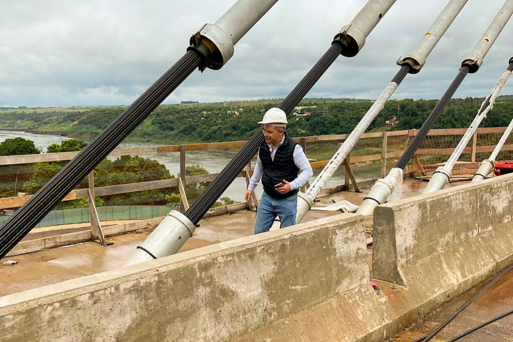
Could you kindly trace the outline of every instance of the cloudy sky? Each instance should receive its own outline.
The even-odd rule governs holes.
[[[190,36],[205,23],[214,23],[236,0],[87,0],[16,0],[0,0],[2,15],[0,22],[0,106],[52,106],[130,104],[152,83],[184,54]],[[222,70],[193,73],[165,102],[174,104],[185,99],[204,102],[285,97],[329,47],[333,36],[357,14],[367,0],[280,0],[235,47],[235,55]],[[376,98],[397,71],[396,60],[414,47],[449,0],[403,0],[396,3],[369,37],[363,50],[354,58],[339,57],[307,97],[337,97]],[[396,93],[395,98],[439,98],[457,73],[461,61],[477,43],[505,0],[470,0],[434,51],[420,75],[408,76]],[[489,93],[507,66],[508,59],[513,55],[513,23],[509,23],[488,55],[479,73],[469,75],[457,93],[457,97],[484,96]],[[513,84],[509,84],[503,94],[513,94]]]

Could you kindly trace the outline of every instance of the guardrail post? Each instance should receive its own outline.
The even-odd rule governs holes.
[[[345,170],[344,177],[345,178],[344,185],[344,189],[345,191],[349,191],[350,189],[350,183],[349,172],[350,168],[347,166],[350,166],[350,159],[351,155],[349,152],[348,154],[344,161]]]
[[[361,191],[357,183],[355,175],[354,175],[350,166],[350,153],[349,153],[342,163],[344,163],[345,171],[345,185],[344,189],[347,191],[350,191],[350,182],[352,183],[354,188],[355,192],[361,192]]]
[[[88,174],[88,182],[89,190],[94,201],[95,197],[95,191],[94,174],[94,170]]]
[[[179,183],[180,199],[180,210],[183,214],[187,209],[185,204],[187,201],[187,206],[188,208],[188,203],[187,199],[185,195],[186,175],[185,176],[186,162],[186,146],[184,145],[180,145],[180,175],[181,187]]]
[[[306,137],[302,137],[301,136],[300,141],[299,143],[303,150],[306,155]]]
[[[107,242],[104,235],[102,228],[101,223],[95,204],[94,176],[94,170],[88,174],[88,183],[89,187],[87,190],[88,205],[89,209],[91,229],[91,233],[93,240],[99,240],[99,243],[105,246],[112,244]]]
[[[247,186],[249,186],[251,175],[251,163],[250,161],[246,167],[245,174],[246,182]],[[259,202],[256,194],[254,190],[252,193],[252,201],[255,208],[255,210],[258,206]],[[248,201],[248,209],[250,209],[250,204]]]
[[[387,173],[387,132],[383,132],[383,136],[382,155],[382,170],[381,177],[384,178],[386,177]]]
[[[478,136],[477,130],[475,134],[474,132],[472,143],[471,162],[476,162],[477,143],[477,134]]]

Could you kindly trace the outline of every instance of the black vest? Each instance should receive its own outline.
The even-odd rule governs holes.
[[[299,168],[295,165],[293,157],[294,150],[297,143],[286,135],[283,143],[276,151],[274,161],[272,160],[269,147],[265,141],[260,146],[259,153],[259,157],[263,167],[262,183],[264,188],[265,193],[274,198],[279,199],[283,199],[289,197],[298,193],[298,190],[293,190],[283,195],[275,190],[275,185],[285,180],[290,182],[297,178]]]

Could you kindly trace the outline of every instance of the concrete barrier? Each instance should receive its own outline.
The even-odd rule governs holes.
[[[374,278],[404,285],[410,285],[423,278],[442,278],[444,285],[456,284],[488,268],[495,267],[499,264],[509,260],[513,254],[513,174],[444,190],[432,194],[419,196],[377,207],[374,214],[374,233],[373,272]]]
[[[369,282],[369,273],[363,216],[347,215],[342,220],[339,215],[260,235],[247,237],[182,253],[145,263],[6,296],[0,299],[0,337],[4,341],[228,341],[326,301],[351,289],[356,289]]]
[[[385,293],[380,296],[368,285],[363,285],[333,297],[317,305],[277,321],[256,331],[250,332],[231,342],[248,342],[315,341],[330,342],[349,341],[358,342],[383,341],[393,336],[415,320],[437,309],[445,302],[473,288],[513,261],[513,175],[487,180],[480,183],[459,186],[428,195],[415,197],[377,207],[374,213],[373,275]]]

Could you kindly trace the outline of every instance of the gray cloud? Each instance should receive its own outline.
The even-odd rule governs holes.
[[[58,106],[108,104],[130,104],[185,52],[190,35],[206,22],[215,22],[236,0],[207,1],[203,0],[176,1],[160,0],[142,2],[135,0],[45,1],[25,0],[2,2],[3,19],[0,23],[0,105]],[[237,45],[234,57],[221,71],[194,72],[165,102],[172,103],[184,100],[213,101],[283,97],[288,94],[330,45],[332,37],[365,5],[366,0],[325,0],[316,2],[304,0],[280,0],[269,12]],[[369,37],[365,47],[356,58],[339,58],[312,90],[308,97],[342,97],[375,98],[398,70],[395,61],[413,48],[445,5],[448,0],[412,0],[397,2]],[[461,61],[473,48],[505,0],[469,1],[430,58],[422,73],[407,78],[394,97],[439,98],[456,74]],[[510,23],[496,42],[479,73],[471,74],[455,96],[486,96],[498,80],[513,53],[513,37]],[[513,94],[510,85],[503,93]]]

